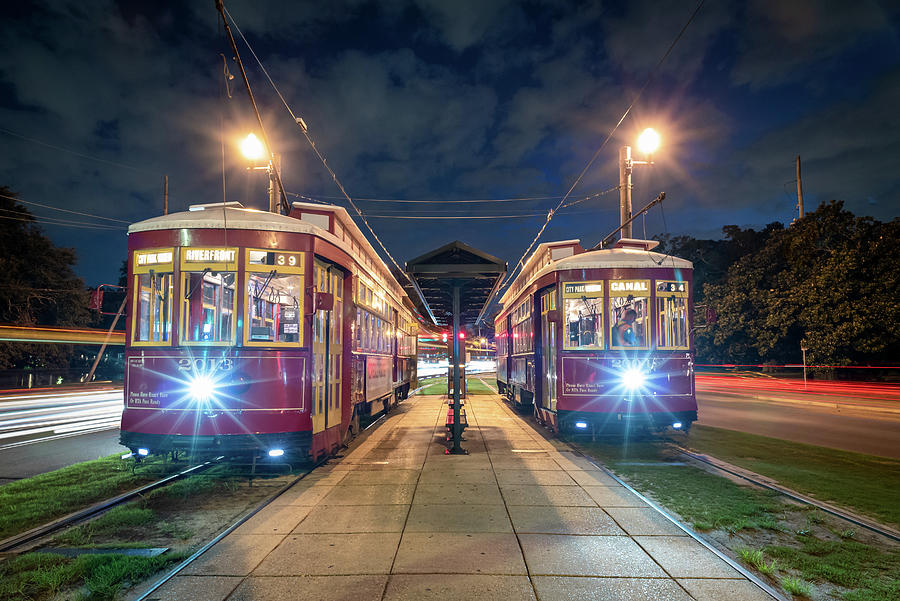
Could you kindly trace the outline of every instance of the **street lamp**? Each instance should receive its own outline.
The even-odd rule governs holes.
[[[269,178],[269,211],[277,213],[279,206],[279,199],[278,188],[276,180],[276,170],[281,173],[281,159],[280,155],[272,153],[269,157],[267,166],[253,166],[248,168],[254,170],[266,170]],[[259,161],[265,158],[268,153],[262,142],[251,132],[240,144],[242,154],[248,159],[252,161]]]
[[[624,225],[632,218],[632,203],[631,199],[632,173],[634,165],[653,165],[652,159],[641,161],[631,160],[631,146],[622,146],[619,152],[619,168],[620,216],[620,225],[623,225],[621,234],[621,238],[632,238],[632,224]],[[660,135],[651,128],[646,128],[638,138],[638,148],[644,155],[651,157],[653,152],[660,146]]]

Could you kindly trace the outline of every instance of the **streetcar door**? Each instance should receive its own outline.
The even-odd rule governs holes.
[[[314,262],[314,286],[316,294],[333,294],[334,304],[331,309],[315,309],[313,316],[312,339],[313,367],[312,382],[312,429],[314,434],[341,423],[342,336],[343,298],[342,271],[317,259]]]
[[[556,332],[557,324],[550,319],[551,312],[556,310],[556,296],[554,288],[541,295],[541,352],[542,356],[541,367],[542,378],[541,383],[541,406],[552,411],[556,411],[557,392],[556,387]]]

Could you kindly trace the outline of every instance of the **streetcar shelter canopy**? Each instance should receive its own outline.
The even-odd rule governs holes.
[[[453,288],[460,288],[459,323],[461,327],[480,325],[484,319],[488,304],[500,285],[507,270],[507,264],[502,260],[459,241],[455,241],[406,262],[406,272],[416,293],[409,296],[420,301],[428,317],[436,327],[447,327],[453,325]]]

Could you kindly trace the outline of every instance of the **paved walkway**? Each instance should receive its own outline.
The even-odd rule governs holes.
[[[472,396],[466,407],[470,426],[466,433],[469,456],[447,456],[441,443],[447,405],[437,396],[413,397],[345,457],[314,472],[219,543],[151,597],[162,600],[305,600],[328,601],[534,599],[710,601],[730,600],[771,601],[769,596],[596,467],[571,452],[559,451],[494,396]]]

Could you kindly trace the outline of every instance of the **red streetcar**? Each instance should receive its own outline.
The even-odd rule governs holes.
[[[595,432],[636,428],[688,430],[697,417],[691,328],[692,300],[692,265],[689,261],[653,252],[656,241],[621,239],[613,248],[586,252],[577,240],[540,244],[502,299],[502,309],[495,319],[497,351],[497,381],[500,393],[520,408],[532,408],[537,418],[557,431]]]
[[[385,411],[408,394],[415,381],[417,318],[411,301],[343,208],[295,202],[289,216],[243,208],[239,203],[193,205],[189,211],[148,219],[129,227],[129,287],[124,410],[119,441],[138,455],[179,450],[202,454],[290,456],[315,459],[336,449],[359,430],[359,417]]]

